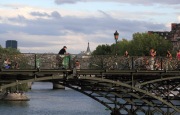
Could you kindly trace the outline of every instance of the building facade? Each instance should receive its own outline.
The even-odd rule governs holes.
[[[173,45],[173,50],[179,50],[180,48],[180,23],[172,23],[171,26],[171,31],[148,31],[149,34],[157,34],[162,37],[166,39],[171,41]]]
[[[13,48],[17,49],[18,44],[16,40],[7,40],[6,43],[6,48]]]

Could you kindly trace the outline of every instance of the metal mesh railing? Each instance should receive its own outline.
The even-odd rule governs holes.
[[[133,69],[144,70],[179,70],[180,66],[179,68],[180,62],[175,58],[171,59],[171,60],[165,57],[156,57],[154,58],[146,56],[135,56],[129,57],[110,55],[100,55],[84,56],[74,55],[76,54],[71,55],[67,55],[49,54],[38,54],[26,53],[24,54],[20,53],[22,54],[10,55],[1,55],[0,60],[1,68],[4,68],[4,60],[8,58],[10,59],[11,65],[10,63],[11,68],[9,69],[34,69],[38,68],[43,69],[70,69],[75,67],[76,66],[75,62],[78,61],[80,64],[80,69],[104,69],[125,70],[129,70]],[[14,64],[18,64],[18,68],[14,66],[16,65]]]

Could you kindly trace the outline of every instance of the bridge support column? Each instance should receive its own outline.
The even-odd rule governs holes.
[[[65,88],[62,84],[61,86],[59,82],[53,82],[53,89],[65,89]]]
[[[32,83],[33,82],[28,82],[27,84],[29,89],[31,89]]]

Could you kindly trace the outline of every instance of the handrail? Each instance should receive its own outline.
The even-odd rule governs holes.
[[[180,62],[175,58],[171,60],[165,57],[158,57],[153,58],[149,56],[131,56],[128,58],[123,56],[105,55],[99,55],[83,56],[76,54],[65,55],[61,55],[49,53],[19,53],[21,54],[11,55],[1,54],[1,68],[4,69],[3,62],[6,58],[10,58],[11,62],[11,69],[61,69],[71,69],[75,67],[76,66],[75,62],[78,60],[80,64],[80,69],[97,69],[116,70],[179,70],[180,66]],[[15,68],[15,64],[17,62],[19,66],[19,68]]]

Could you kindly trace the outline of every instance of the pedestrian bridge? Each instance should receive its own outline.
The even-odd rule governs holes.
[[[3,61],[1,61],[2,67],[0,73],[0,90],[2,91],[9,87],[10,87],[25,83],[39,81],[48,81],[62,85],[71,88],[84,94],[94,99],[102,104],[112,111],[112,115],[129,114],[145,114],[149,115],[156,114],[161,114],[165,115],[169,114],[176,115],[180,114],[180,80],[179,61],[175,59],[170,60],[170,59],[159,57],[153,59],[150,57],[130,57],[101,55],[91,56],[64,55],[48,54],[20,54],[16,55],[2,55],[0,60],[4,60],[6,58],[10,58],[11,62],[11,68],[6,70],[3,66]],[[75,63],[78,60],[81,66],[77,70]],[[15,68],[14,63],[18,63],[18,68]]]

